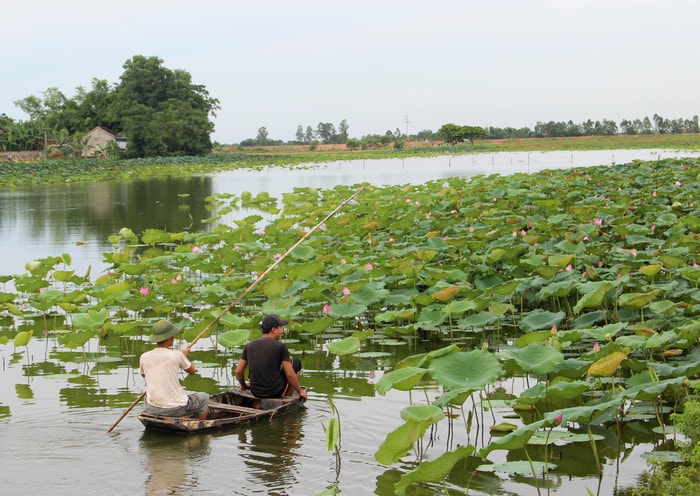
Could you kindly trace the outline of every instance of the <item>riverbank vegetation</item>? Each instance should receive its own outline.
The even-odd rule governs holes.
[[[389,146],[363,150],[349,150],[344,145],[312,149],[308,146],[282,146],[256,147],[220,146],[212,153],[202,156],[162,157],[145,159],[120,160],[111,158],[95,159],[73,158],[24,162],[16,161],[0,162],[0,187],[16,187],[21,185],[60,182],[88,182],[114,180],[129,180],[136,177],[185,176],[198,173],[210,173],[235,169],[260,169],[266,167],[284,167],[293,168],[307,164],[349,160],[422,157],[484,153],[531,151],[642,149],[700,150],[700,134],[677,135],[673,134],[656,134],[652,135],[520,139],[477,141],[475,145],[463,144],[434,146],[429,143],[413,142],[401,148]]]

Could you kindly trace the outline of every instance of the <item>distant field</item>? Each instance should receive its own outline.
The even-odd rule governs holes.
[[[583,137],[531,138],[475,141],[474,147],[467,143],[455,145],[447,145],[442,142],[405,142],[404,153],[413,154],[418,150],[426,150],[433,154],[508,151],[590,150],[609,149],[680,149],[695,150],[700,149],[700,134],[653,134],[646,135],[587,136]],[[341,144],[329,145],[319,144],[314,151],[307,145],[285,145],[258,147],[241,147],[234,145],[226,145],[215,148],[214,153],[286,154],[307,153],[323,155],[337,153],[365,155],[374,152],[380,155],[386,155],[389,151],[400,152],[389,145],[371,150],[348,150],[346,146]]]

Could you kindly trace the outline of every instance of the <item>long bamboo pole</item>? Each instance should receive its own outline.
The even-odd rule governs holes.
[[[261,274],[236,298],[195,337],[185,349],[189,351],[196,342],[202,337],[228,312],[237,304],[253,289],[283,260],[295,249],[334,215],[363,191],[366,187],[362,187],[340,204],[313,228],[302,236],[299,240]],[[107,431],[109,434],[119,423],[145,396],[145,390],[121,415]]]

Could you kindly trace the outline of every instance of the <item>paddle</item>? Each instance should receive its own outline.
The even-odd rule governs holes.
[[[362,187],[339,205],[321,221],[303,236],[290,248],[261,274],[257,277],[255,281],[250,285],[236,298],[209,324],[195,337],[185,349],[189,351],[196,342],[203,336],[232,308],[237,304],[254,288],[283,260],[296,248],[302,243],[314,232],[348,203],[361,193],[366,187]],[[147,392],[143,391],[139,396],[122,414],[107,431],[109,434],[118,424],[145,396]]]

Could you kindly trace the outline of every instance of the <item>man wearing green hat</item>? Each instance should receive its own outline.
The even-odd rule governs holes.
[[[145,378],[146,388],[146,412],[153,415],[173,417],[184,416],[194,416],[202,420],[207,419],[209,395],[201,392],[187,394],[179,382],[179,371],[183,370],[189,374],[196,373],[195,366],[188,359],[189,350],[171,350],[175,337],[181,330],[168,320],[161,320],[154,325],[149,341],[157,343],[154,349],[142,354],[140,358],[140,373]]]

